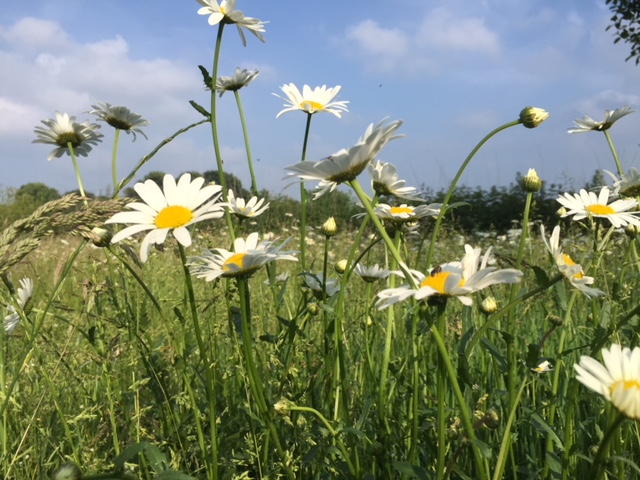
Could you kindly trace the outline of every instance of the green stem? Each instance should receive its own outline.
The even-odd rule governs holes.
[[[522,120],[516,120],[503,125],[495,129],[484,137],[474,148],[467,157],[461,166],[453,180],[449,189],[442,203],[442,207],[438,216],[433,230],[432,237],[426,261],[426,266],[431,265],[433,258],[435,247],[441,224],[452,196],[454,192],[455,188],[463,173],[479,149],[492,137],[501,131],[513,126],[520,124]]]
[[[207,457],[205,452],[206,463],[208,464],[207,472],[210,479],[215,480],[219,479],[218,460],[217,417],[217,411],[215,399],[215,388],[213,374],[213,366],[208,357],[208,351],[204,343],[197,310],[195,296],[191,276],[187,264],[187,259],[184,247],[178,242],[181,261],[185,277],[185,281],[194,329],[198,346],[199,352],[203,362],[205,377],[205,388],[208,398],[208,402],[210,435],[211,459]]]
[[[525,379],[518,392],[514,403],[511,407],[509,417],[505,429],[505,433],[502,440],[496,463],[496,468],[494,471],[493,480],[501,480],[503,474],[507,458],[507,453],[509,450],[511,443],[511,429],[516,417],[517,408],[521,400],[523,392],[527,383]]]
[[[301,209],[300,226],[300,263],[302,271],[306,271],[306,236],[308,195],[303,181],[301,181],[300,184]],[[301,156],[301,161],[306,161],[306,155],[309,137],[312,114],[308,113],[307,116]]]
[[[114,143],[112,153],[112,176],[114,191],[118,188],[117,163],[117,154],[120,135],[120,129],[115,129]]]
[[[445,360],[441,354],[438,359],[437,372],[436,400],[437,404],[436,429],[438,438],[437,445],[437,473],[436,478],[444,478],[444,474],[446,462],[446,439],[447,435],[446,422],[446,398],[447,368]],[[446,328],[446,319],[445,315],[446,305],[446,296],[437,306],[436,328],[440,337],[444,339]]]
[[[280,439],[276,424],[274,423],[272,412],[266,399],[262,378],[257,369],[253,357],[253,343],[250,320],[251,316],[250,309],[250,301],[248,285],[248,280],[243,277],[238,277],[237,282],[240,304],[242,328],[243,352],[250,389],[255,399],[261,418],[267,425],[270,434],[273,439],[287,477],[291,480],[295,480],[295,474],[288,464],[287,456]]]
[[[248,131],[243,108],[238,89],[234,91],[234,92],[239,112],[243,133],[247,157],[248,164],[251,180],[251,190],[254,196],[258,196],[259,192],[258,190],[258,186],[254,169],[252,155],[249,138]]]
[[[68,142],[67,145],[73,164],[76,176],[80,194],[84,197],[86,197],[81,176],[76,156],[71,142]],[[85,198],[85,205],[87,202]]]
[[[591,480],[599,480],[604,472],[603,466],[603,462],[608,454],[610,441],[613,439],[615,433],[626,417],[623,414],[619,413],[615,420],[610,425],[605,433],[602,441],[599,446],[597,455],[592,464],[588,478]]]
[[[606,138],[614,159],[618,173],[621,176],[624,172],[621,165],[618,155],[612,140],[609,133],[608,129],[603,131]]]

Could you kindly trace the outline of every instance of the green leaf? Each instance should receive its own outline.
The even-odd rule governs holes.
[[[504,356],[500,353],[495,345],[489,340],[485,337],[480,340],[484,348],[498,361],[500,368],[502,372],[506,372],[508,369],[508,365],[506,360]]]
[[[207,119],[210,119],[211,117],[210,113],[203,107],[199,105],[199,104],[192,100],[188,101],[192,107]]]
[[[402,474],[407,478],[417,478],[421,480],[428,480],[432,478],[425,469],[419,466],[415,466],[407,462],[393,461],[393,468]]]
[[[124,470],[125,464],[127,462],[133,463],[133,460],[149,445],[150,445],[148,441],[144,441],[128,446],[115,458],[114,462],[114,472],[120,472]]]
[[[564,451],[564,447],[562,441],[550,425],[537,413],[533,413],[530,417],[532,421],[535,428],[539,431],[547,433],[554,443],[555,443],[556,447],[562,451]]]
[[[473,444],[479,448],[480,452],[485,458],[490,459],[492,456],[492,452],[490,447],[485,443],[479,440],[468,439],[468,442]]]
[[[196,477],[180,472],[172,470],[164,470],[154,477],[154,480],[196,480]]]
[[[157,473],[167,470],[168,462],[166,457],[156,446],[152,444],[148,444],[144,450],[144,454],[148,461],[152,469]]]

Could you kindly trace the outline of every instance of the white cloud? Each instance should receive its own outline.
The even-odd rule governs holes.
[[[432,47],[440,50],[451,51],[460,51],[482,53],[489,55],[497,55],[500,51],[500,45],[498,35],[489,29],[482,18],[458,18],[450,12],[443,8],[437,8],[428,13],[417,32],[416,41],[418,45]]]
[[[10,27],[4,27],[0,26],[0,39],[9,44],[17,46],[19,49],[31,51],[37,50],[42,51],[49,51],[64,48],[69,45],[69,39],[67,34],[62,29],[60,25],[55,22],[34,18],[28,17],[20,20]]]
[[[387,29],[379,26],[377,22],[369,19],[361,22],[347,30],[347,39],[356,41],[363,50],[369,54],[390,56],[397,57],[405,55],[408,45],[408,40],[405,34],[398,29]]]

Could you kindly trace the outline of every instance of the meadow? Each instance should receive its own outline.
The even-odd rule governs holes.
[[[430,203],[398,175],[395,167],[376,158],[401,132],[402,122],[385,119],[370,125],[353,145],[314,162],[304,158],[314,115],[346,113],[348,103],[337,99],[341,88],[282,86],[283,112],[307,121],[300,161],[286,170],[300,185],[300,211],[293,215],[262,199],[245,130],[250,192],[228,189],[218,135],[217,101],[222,93],[234,94],[245,128],[240,93],[258,74],[238,68],[233,76],[219,76],[217,69],[225,25],[263,40],[264,22],[238,12],[233,1],[198,0],[210,24],[218,28],[218,42],[211,72],[201,67],[204,83],[211,91],[211,105],[192,105],[205,118],[167,137],[122,178],[117,170],[120,133],[143,135],[148,122],[125,107],[96,102],[91,113],[115,135],[112,159],[113,199],[86,197],[77,155],[88,156],[103,138],[96,124],[59,113],[36,128],[36,142],[54,146],[49,159],[73,161],[80,191],[46,203],[0,231],[0,298],[5,310],[0,349],[0,473],[7,479],[346,479],[639,479],[640,350],[638,346],[639,274],[638,170],[623,168],[608,130],[633,110],[626,107],[606,112],[604,120],[576,119],[575,133],[603,134],[612,152],[612,179],[591,189],[559,194],[553,223],[535,221],[535,195],[544,186],[533,168],[518,181],[523,207],[508,235],[456,230],[451,219],[474,215],[469,203],[453,195],[464,172],[481,146],[512,128],[536,129],[549,115],[541,108],[525,107],[509,122],[488,133],[467,156],[444,197]],[[192,173],[134,181],[139,171],[172,139],[199,124],[211,127],[218,184]],[[337,214],[345,210],[344,199],[352,199],[358,214],[348,222],[317,218],[313,207],[334,195],[339,185],[353,193],[332,205]],[[276,207],[281,218],[264,219]]]

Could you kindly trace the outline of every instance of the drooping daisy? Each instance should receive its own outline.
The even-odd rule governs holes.
[[[620,178],[611,172],[604,170],[607,174],[611,176],[614,182],[613,185],[614,189],[611,193],[611,198],[624,197],[636,197],[640,196],[640,172],[635,167],[631,167],[627,173],[623,173]]]
[[[246,240],[239,238],[235,238],[233,251],[222,249],[208,250],[199,256],[190,257],[187,263],[192,275],[210,282],[220,277],[242,277],[246,278],[252,275],[265,264],[277,260],[283,260],[298,261],[292,252],[282,252],[281,250],[287,242],[275,246],[273,241],[259,241],[259,234],[255,232],[249,235]]]
[[[623,348],[617,344],[612,344],[609,350],[603,348],[602,353],[604,365],[589,356],[581,356],[579,363],[573,366],[577,373],[577,380],[593,391],[602,395],[616,407],[626,417],[636,420],[640,419],[640,347],[635,347],[632,351],[628,347]]]
[[[616,229],[629,224],[640,226],[640,220],[634,213],[628,212],[638,206],[638,201],[634,199],[620,199],[608,204],[610,194],[609,187],[603,187],[598,195],[593,192],[588,192],[583,188],[579,194],[573,194],[566,193],[558,197],[557,201],[568,210],[561,217],[573,216],[574,220],[580,220],[588,217],[601,218],[606,218]]]
[[[405,187],[405,180],[399,180],[396,168],[392,163],[384,162],[378,160],[374,163],[367,164],[367,168],[371,176],[372,182],[372,188],[379,196],[392,196],[413,201],[425,201],[420,195],[415,187]]]
[[[216,79],[216,90],[219,94],[220,98],[226,91],[236,91],[246,86],[254,80],[258,75],[260,71],[256,70],[250,71],[236,67],[234,75],[228,76],[221,76]]]
[[[28,305],[29,301],[33,295],[33,281],[29,278],[24,278],[20,280],[20,286],[16,292],[16,301],[19,308],[26,314],[28,310]],[[20,323],[20,315],[12,304],[7,307],[9,314],[4,319],[3,326],[7,335],[11,335]]]
[[[391,206],[387,204],[379,203],[374,209],[376,216],[382,220],[398,223],[416,222],[416,221],[426,217],[437,217],[440,213],[441,204],[436,204],[412,206],[405,204],[397,206]]]
[[[347,105],[349,101],[333,101],[338,94],[342,86],[327,88],[325,84],[321,87],[317,87],[312,90],[310,86],[304,84],[302,94],[299,90],[293,83],[281,86],[281,90],[285,93],[286,98],[276,94],[272,94],[286,101],[285,108],[278,113],[276,118],[287,112],[300,110],[309,114],[314,114],[320,112],[329,112],[341,119],[341,112],[348,112]]]
[[[546,358],[542,358],[537,361],[535,366],[531,367],[532,372],[540,374],[547,373],[555,369],[555,362],[551,359]]]
[[[314,199],[318,198],[328,192],[332,191],[341,183],[347,182],[355,179],[377,155],[388,142],[399,137],[394,134],[401,124],[402,120],[394,121],[384,126],[385,119],[377,125],[370,124],[365,133],[356,144],[348,149],[343,149],[327,158],[316,162],[305,161],[286,168],[303,180],[320,180]]]
[[[304,272],[300,274],[304,281],[306,287],[310,289],[314,296],[319,299],[323,299],[323,290],[325,290],[328,298],[332,297],[340,291],[340,280],[333,278],[327,278],[325,288],[327,290],[323,289],[324,277],[322,273],[316,273]]]
[[[147,138],[146,134],[140,129],[149,125],[149,122],[140,115],[132,112],[126,106],[113,106],[109,103],[97,103],[91,107],[94,108],[89,113],[97,116],[99,120],[104,121],[114,128],[125,131],[128,134],[132,134],[135,142],[137,132]]]
[[[34,130],[38,138],[31,143],[38,143],[49,144],[57,146],[47,157],[49,161],[55,158],[59,158],[65,153],[70,154],[68,145],[70,142],[75,155],[87,156],[92,149],[92,145],[96,145],[100,142],[103,135],[97,132],[100,127],[100,125],[86,121],[82,123],[77,122],[75,116],[70,116],[66,113],[62,114],[56,111],[56,118],[41,121],[47,128],[36,126]]]
[[[180,177],[177,183],[172,175],[168,174],[164,176],[162,189],[151,179],[133,186],[136,192],[144,202],[136,202],[126,205],[134,212],[119,212],[112,217],[105,223],[116,223],[133,224],[114,235],[111,243],[115,243],[142,231],[150,230],[142,241],[140,252],[141,261],[146,262],[148,255],[153,244],[160,244],[164,242],[170,230],[178,242],[185,247],[190,246],[192,241],[187,227],[197,222],[210,219],[219,218],[223,215],[223,207],[217,203],[221,189],[219,185],[210,184],[204,187],[204,177],[198,177],[192,180],[190,174],[186,173]]]
[[[569,281],[573,286],[581,291],[588,297],[599,297],[605,295],[604,291],[588,286],[594,283],[594,277],[585,276],[582,267],[574,262],[570,256],[562,252],[560,244],[560,226],[555,227],[549,240],[546,238],[544,225],[541,225],[541,235],[545,243],[547,249],[551,255],[558,269]]]
[[[266,39],[260,34],[265,32],[264,25],[267,23],[255,18],[245,16],[243,12],[235,9],[236,0],[222,0],[219,5],[217,0],[196,0],[203,6],[196,12],[200,15],[209,15],[208,22],[212,26],[220,23],[231,24],[236,24],[243,46],[246,46],[246,39],[242,29],[245,28],[255,35],[258,39],[264,43]]]
[[[228,192],[228,202],[224,204],[230,211],[230,212],[239,217],[243,218],[247,218],[259,216],[269,208],[269,203],[263,206],[265,199],[263,198],[258,200],[258,198],[254,196],[247,202],[241,198],[235,198],[233,190],[229,189]]]
[[[382,268],[377,264],[370,267],[367,267],[359,262],[354,269],[354,273],[361,277],[365,282],[369,283],[373,283],[379,280],[387,278],[392,272],[388,270]]]
[[[636,111],[627,106],[611,111],[606,109],[604,120],[598,122],[588,116],[584,116],[583,119],[575,119],[574,122],[576,128],[568,129],[568,133],[582,133],[592,131],[602,131],[610,129],[615,122],[621,118]]]
[[[521,271],[513,269],[503,269],[499,270],[491,266],[487,266],[490,258],[491,248],[481,257],[481,249],[465,245],[465,255],[461,261],[448,263],[435,268],[427,275],[415,270],[407,270],[418,288],[413,288],[408,284],[395,288],[387,289],[378,293],[379,298],[376,305],[381,309],[411,297],[420,300],[433,296],[450,297],[456,297],[466,306],[472,305],[473,301],[468,295],[493,285],[518,283],[523,275]],[[403,272],[392,272],[404,278]]]

